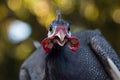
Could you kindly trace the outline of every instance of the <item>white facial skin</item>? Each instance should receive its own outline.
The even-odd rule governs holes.
[[[66,29],[66,27],[62,26],[60,29],[60,26],[58,30],[58,26],[52,26],[49,28],[48,37],[48,38],[57,37],[60,39],[56,39],[56,42],[61,46],[63,46],[66,42],[67,40],[64,38],[67,36],[71,37],[71,34],[70,29]]]
[[[73,36],[71,36],[70,27],[65,24],[54,24],[56,25],[52,24],[49,28],[48,37],[46,38],[42,41],[43,48],[44,48],[46,52],[49,52],[52,48],[54,45],[55,44],[57,43],[59,46],[64,46],[67,42],[68,47],[73,51],[76,51],[78,49],[79,41],[77,37]]]

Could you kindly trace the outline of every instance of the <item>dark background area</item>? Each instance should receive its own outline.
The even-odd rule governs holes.
[[[69,22],[70,22],[72,30],[70,31],[75,32],[88,29],[100,29],[102,33],[118,54],[119,56],[120,54],[120,0],[0,0],[0,80],[18,80],[19,70],[20,66],[25,59],[35,50],[33,43],[34,40],[41,42],[41,40],[47,36],[47,29],[50,22],[55,19],[56,15],[56,9],[60,9],[62,13],[63,19]]]

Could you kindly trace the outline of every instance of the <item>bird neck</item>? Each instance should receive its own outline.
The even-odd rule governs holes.
[[[60,54],[61,52],[62,47],[57,44],[54,44],[53,48],[52,49],[48,55],[48,56],[53,57],[54,57],[54,58],[59,56],[59,52]]]
[[[46,59],[46,63],[45,74],[48,79],[44,79],[47,80],[55,80],[59,77],[60,77],[61,72],[61,68],[65,67],[65,59],[63,53],[63,47],[62,47],[58,45],[56,43],[51,51],[48,55]],[[59,78],[58,80],[60,80]]]

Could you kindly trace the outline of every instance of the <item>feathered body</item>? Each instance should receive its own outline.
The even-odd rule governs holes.
[[[102,60],[106,60],[105,57],[107,56],[111,58],[118,68],[119,70],[120,68],[120,61],[114,50],[112,48],[107,42],[102,35],[99,30],[87,30],[76,33],[71,34],[75,36],[79,39],[80,45],[79,43],[79,47],[75,52],[70,50],[66,45],[62,46],[62,47],[55,43],[52,49],[49,53],[45,52],[42,46],[39,47],[24,63],[21,67],[20,76],[20,80],[112,80],[109,73],[106,68],[107,66],[106,62]],[[101,57],[98,56],[102,56],[103,59],[101,60]]]

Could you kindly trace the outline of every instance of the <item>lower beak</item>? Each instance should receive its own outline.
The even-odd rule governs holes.
[[[62,31],[64,30],[60,30],[56,35],[60,40],[62,43],[64,41],[66,34]]]

